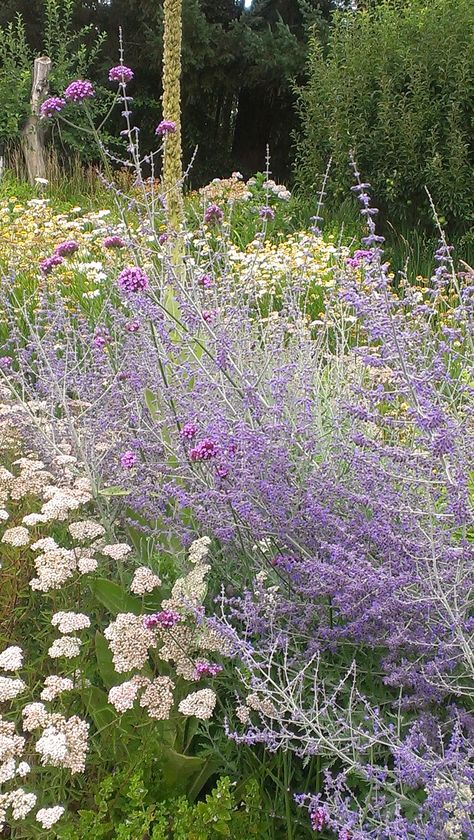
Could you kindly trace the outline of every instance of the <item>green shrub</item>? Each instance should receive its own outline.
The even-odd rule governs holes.
[[[298,143],[298,180],[305,190],[314,190],[331,154],[333,158],[332,183],[333,197],[339,199],[346,194],[351,181],[348,163],[348,150],[353,149],[363,178],[372,184],[379,203],[401,220],[411,221],[430,214],[425,185],[429,190],[440,213],[461,227],[472,225],[474,202],[472,183],[474,167],[474,3],[470,0],[385,0],[368,11],[336,15],[326,54],[315,35],[311,43],[307,84],[300,92],[299,105],[303,128]]]
[[[219,778],[215,787],[205,800],[193,804],[184,796],[159,802],[155,801],[142,767],[131,775],[126,771],[106,777],[100,786],[95,797],[95,810],[80,810],[77,817],[60,824],[57,835],[63,840],[140,840],[145,837],[151,840],[219,840],[224,837],[233,840],[250,840],[254,837],[263,840],[270,836],[265,815],[262,813],[258,785],[255,780],[249,780],[240,789],[226,777]]]

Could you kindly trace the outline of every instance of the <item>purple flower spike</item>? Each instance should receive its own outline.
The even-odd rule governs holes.
[[[124,248],[126,245],[125,241],[118,235],[112,235],[105,238],[103,242],[104,247],[109,249],[113,249],[118,248],[116,249]]]
[[[66,100],[61,97],[50,97],[43,102],[40,108],[40,114],[42,118],[51,118],[57,115],[66,105]]]
[[[167,135],[176,133],[176,122],[169,120],[162,120],[158,125],[155,130],[155,135],[162,137],[168,136]]]
[[[134,73],[132,69],[124,65],[113,66],[109,71],[109,81],[113,82],[126,83],[130,82],[134,78]]]
[[[130,450],[122,454],[120,460],[121,466],[125,469],[132,469],[136,465],[137,461],[137,454]]]
[[[40,270],[43,275],[49,275],[54,268],[64,263],[64,258],[58,254],[53,254],[53,255],[44,259],[40,263]]]
[[[216,204],[210,204],[206,209],[204,216],[204,221],[209,224],[218,224],[222,222],[224,217],[224,214],[220,207]]]
[[[272,207],[271,207],[267,205],[262,207],[261,207],[259,211],[259,217],[264,220],[274,220],[275,216],[275,213]]]
[[[92,83],[88,81],[80,80],[76,80],[68,85],[64,92],[64,96],[67,101],[74,102],[78,102],[94,97],[95,93]]]
[[[212,439],[206,438],[197,442],[196,446],[191,449],[189,453],[191,460],[196,461],[202,461],[209,460],[216,456],[217,452],[217,447],[215,442]]]
[[[55,246],[54,253],[63,257],[71,255],[79,249],[79,245],[76,241],[72,240],[67,240]]]
[[[124,268],[118,278],[118,285],[122,291],[131,292],[135,293],[146,289],[149,284],[149,279],[145,272],[138,266]]]

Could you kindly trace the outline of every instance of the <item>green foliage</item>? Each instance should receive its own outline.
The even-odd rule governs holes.
[[[70,818],[58,826],[58,837],[62,840],[137,840],[145,836],[153,840],[220,840],[225,837],[231,840],[249,840],[253,837],[269,837],[267,820],[260,807],[260,796],[257,782],[251,779],[238,789],[227,776],[219,778],[214,789],[203,800],[194,804],[183,796],[156,802],[153,793],[153,774],[150,767],[141,767],[130,773],[130,769],[108,776],[102,781],[94,798],[95,809],[80,810],[76,818]]]
[[[358,14],[337,14],[326,53],[319,38],[313,37],[310,48],[307,85],[301,90],[299,104],[304,129],[298,143],[298,179],[306,191],[313,190],[331,155],[334,163],[332,174],[333,196],[339,200],[346,195],[350,182],[348,152],[353,149],[363,178],[372,184],[378,201],[401,220],[411,221],[422,212],[429,218],[429,205],[424,186],[429,190],[439,211],[451,222],[468,227],[474,217],[472,182],[474,170],[474,113],[473,100],[474,78],[474,4],[469,0],[412,0],[408,3],[397,0],[385,1]]]
[[[10,22],[6,27],[0,29],[0,145],[8,141],[15,140],[19,137],[22,126],[28,114],[28,106],[31,87],[31,79],[32,57],[26,39],[25,29],[21,17],[17,16],[14,22]]]

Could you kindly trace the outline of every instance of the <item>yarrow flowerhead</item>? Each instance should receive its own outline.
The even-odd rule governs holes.
[[[120,460],[121,466],[125,469],[131,469],[136,465],[137,461],[137,456],[134,452],[129,450],[122,454]]]
[[[163,137],[170,134],[174,134],[176,131],[176,123],[171,120],[162,120],[158,125],[155,130],[155,134],[158,136]]]
[[[180,431],[180,435],[182,439],[189,440],[193,439],[197,433],[197,427],[193,422],[188,422],[183,425]]]
[[[126,83],[131,81],[134,77],[134,73],[132,69],[124,65],[119,65],[111,68],[108,75],[109,81],[113,82],[117,82]]]
[[[79,244],[74,240],[67,240],[60,243],[55,247],[54,252],[56,254],[63,257],[68,256],[76,252],[79,248]]]
[[[43,118],[50,118],[54,116],[60,112],[67,104],[65,99],[61,97],[50,97],[43,102],[40,108],[40,116]]]
[[[215,442],[212,439],[206,438],[197,442],[196,446],[190,450],[190,458],[194,461],[200,461],[209,460],[216,456],[217,452],[217,447]]]
[[[112,235],[107,237],[103,240],[103,244],[105,248],[112,249],[117,249],[124,248],[126,245],[125,241],[118,235]]]
[[[53,255],[44,259],[40,263],[40,270],[43,275],[47,275],[51,273],[54,268],[64,263],[64,258],[58,254],[53,254]]]
[[[216,204],[210,204],[206,209],[204,215],[204,221],[208,224],[218,224],[223,221],[224,214],[221,208]]]
[[[94,97],[95,93],[92,83],[90,81],[80,80],[75,80],[67,86],[64,92],[64,96],[67,101],[78,102]]]
[[[164,610],[145,617],[143,620],[144,627],[149,630],[159,627],[166,629],[170,629],[180,622],[181,618],[180,614],[172,610]]]
[[[275,216],[275,213],[272,207],[265,205],[260,208],[259,213],[259,217],[264,220],[274,220]]]
[[[138,266],[132,266],[123,269],[118,278],[118,284],[122,291],[131,292],[135,293],[143,290],[147,288],[149,284],[149,279],[145,272]]]

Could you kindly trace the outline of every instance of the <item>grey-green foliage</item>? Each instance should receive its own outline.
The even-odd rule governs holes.
[[[298,140],[298,180],[306,190],[313,189],[331,154],[333,158],[333,190],[338,198],[346,193],[351,180],[347,163],[349,150],[353,148],[364,179],[370,181],[380,201],[400,218],[412,219],[429,208],[424,186],[429,189],[440,212],[450,220],[467,226],[472,225],[474,206],[472,183],[474,171],[474,3],[470,0],[385,0],[364,12],[337,14],[326,51],[315,36],[311,40],[307,84],[300,92],[299,106],[302,119],[302,131]]]
[[[32,57],[26,40],[25,31],[22,19],[18,15],[15,21],[0,29],[0,144],[18,137],[28,112],[28,106],[31,84]]]

